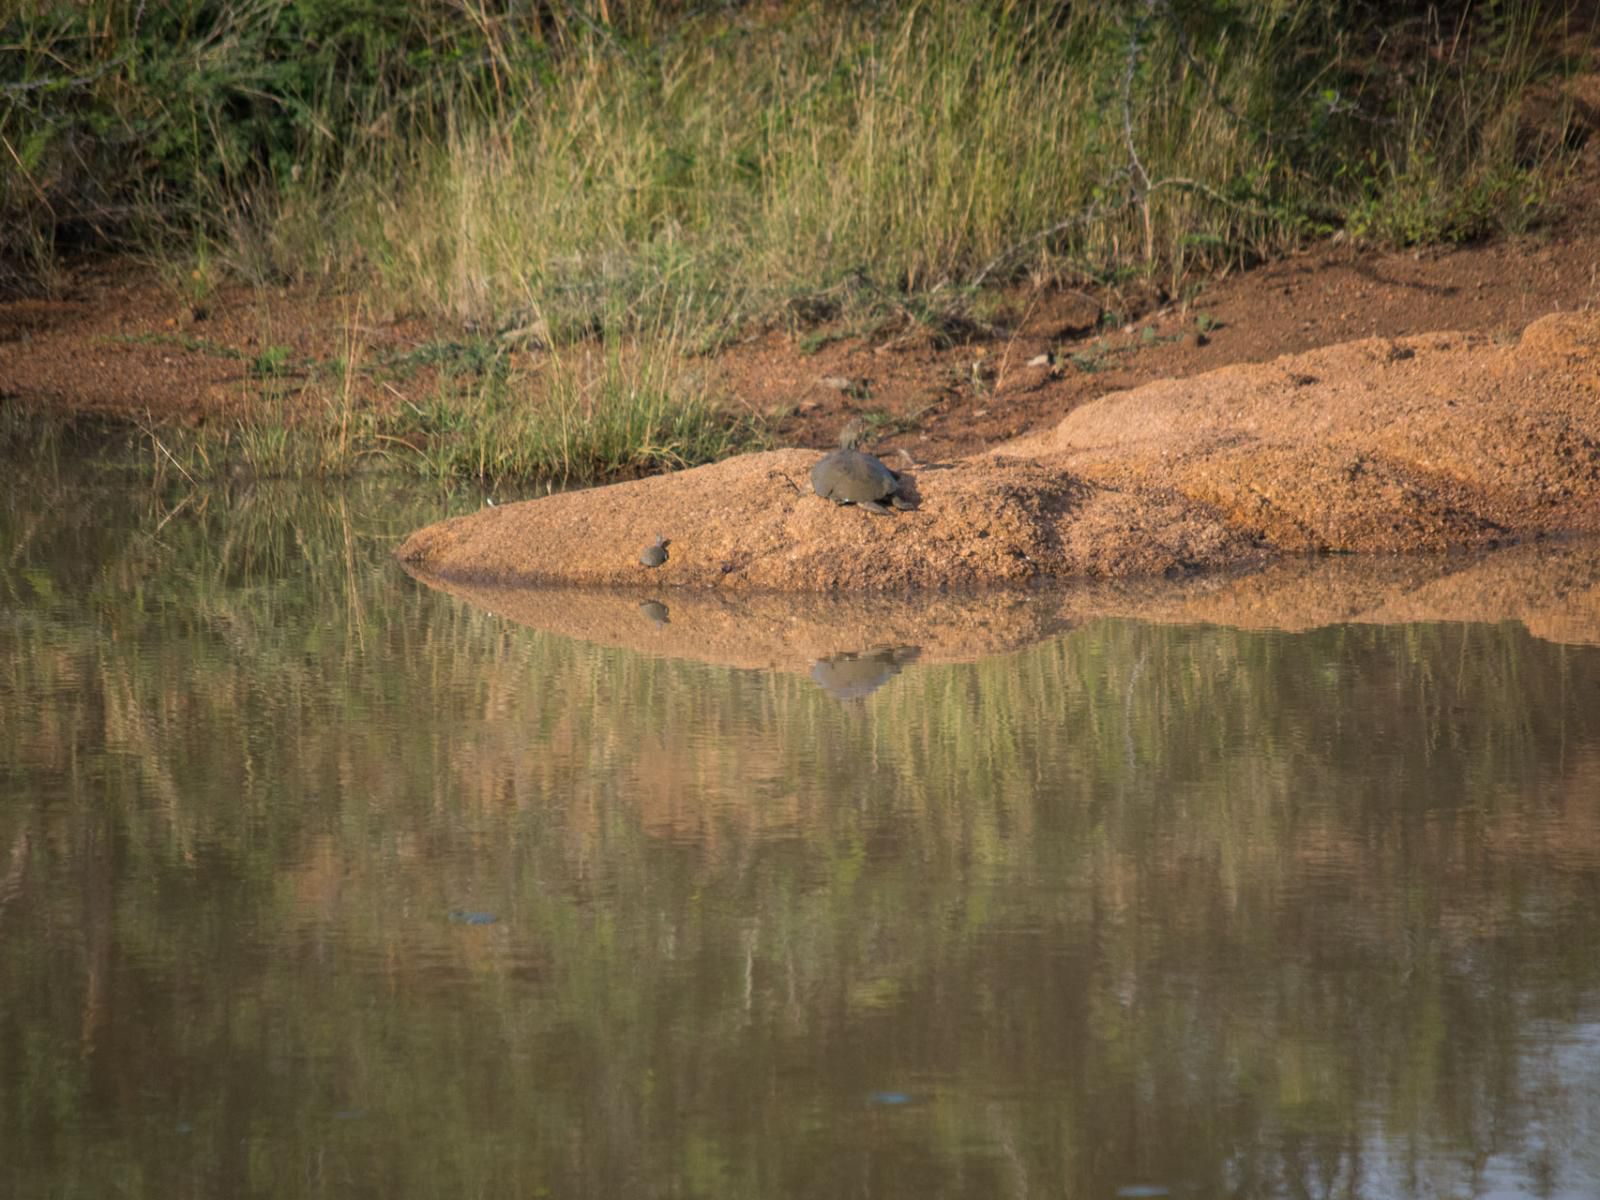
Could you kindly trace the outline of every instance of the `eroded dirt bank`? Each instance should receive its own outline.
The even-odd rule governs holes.
[[[905,466],[906,487],[919,510],[885,518],[810,495],[807,475],[818,453],[794,450],[748,455],[695,470],[490,509],[418,531],[398,555],[432,577],[459,582],[715,589],[726,591],[883,592],[1027,582],[1044,578],[1174,576],[1307,552],[1406,553],[1484,548],[1556,534],[1600,534],[1600,316],[1560,313],[1532,323],[1514,343],[1461,334],[1367,339],[1106,395],[1075,410],[1052,429],[959,461]],[[671,540],[669,561],[654,571],[638,564],[638,552],[657,532]]]

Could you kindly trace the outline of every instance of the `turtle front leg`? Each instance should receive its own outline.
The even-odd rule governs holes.
[[[865,500],[857,502],[860,507],[868,511],[882,515],[892,515],[891,511],[880,502],[873,500]]]

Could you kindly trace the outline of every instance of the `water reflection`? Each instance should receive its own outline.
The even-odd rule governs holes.
[[[1516,624],[1335,625],[1302,635],[1100,619],[982,662],[934,660],[842,706],[799,667],[774,671],[665,658],[539,633],[410,582],[385,557],[395,537],[439,512],[439,498],[368,483],[346,492],[264,487],[194,499],[32,484],[0,495],[0,1110],[0,1195],[932,1195],[1593,1195],[1600,1181],[1592,1136],[1600,1093],[1600,649],[1536,639]],[[635,599],[618,610],[618,628],[643,626]]]
[[[903,666],[916,660],[920,652],[919,646],[883,647],[870,651],[844,653],[820,660],[812,666],[811,678],[835,699],[845,701],[861,699],[875,692],[899,672]]]

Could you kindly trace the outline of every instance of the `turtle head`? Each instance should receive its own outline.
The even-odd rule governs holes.
[[[859,417],[851,419],[842,429],[839,436],[839,446],[843,449],[854,449],[858,446],[866,431],[865,422]]]

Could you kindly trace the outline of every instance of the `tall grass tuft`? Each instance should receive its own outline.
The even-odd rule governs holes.
[[[759,440],[759,431],[680,373],[681,358],[669,336],[626,341],[608,336],[599,349],[552,355],[537,381],[511,381],[492,373],[481,385],[442,403],[423,423],[414,425],[404,411],[392,419],[388,440],[406,445],[420,469],[439,476],[543,481],[553,486],[574,486],[695,466],[750,447]]]
[[[158,477],[176,475],[192,480],[236,474],[266,478],[350,475],[377,467],[446,480],[476,479],[493,484],[577,486],[690,467],[765,445],[765,424],[757,414],[736,408],[683,366],[690,361],[670,329],[656,327],[628,337],[614,330],[580,346],[553,351],[531,366],[512,370],[507,356],[488,342],[433,347],[435,357],[448,363],[425,398],[376,407],[361,398],[357,376],[390,369],[381,359],[368,365],[352,329],[346,357],[305,383],[302,401],[291,406],[265,401],[244,407],[234,421],[195,427],[140,424],[137,438],[142,451],[133,461]],[[0,419],[0,447],[46,453],[59,439],[53,429]]]

